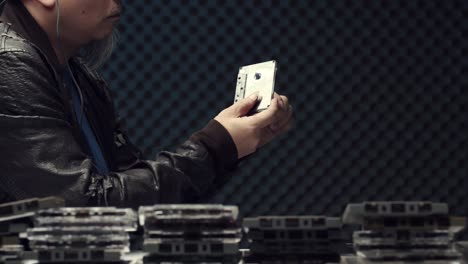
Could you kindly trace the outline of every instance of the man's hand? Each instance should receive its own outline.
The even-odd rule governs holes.
[[[260,147],[271,141],[275,137],[289,130],[293,125],[294,121],[292,108],[289,104],[287,97],[279,95],[275,93],[270,105],[266,110],[251,116],[245,116],[255,105],[259,99],[257,94],[253,94],[246,98],[237,102],[228,108],[219,113],[215,118],[230,134],[237,148],[239,159],[254,152]]]

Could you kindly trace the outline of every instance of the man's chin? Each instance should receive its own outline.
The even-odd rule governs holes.
[[[112,52],[118,41],[118,33],[115,27],[113,31],[112,29],[108,34],[102,34],[100,38],[99,35],[97,38],[81,48],[80,51],[80,56],[84,59],[87,64],[93,68],[97,68],[101,66],[110,56]]]
[[[105,41],[107,38],[112,37],[112,36],[116,30],[114,26],[109,26],[109,27],[104,29],[96,34],[93,39],[96,41]]]

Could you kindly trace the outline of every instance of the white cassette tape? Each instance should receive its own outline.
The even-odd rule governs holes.
[[[0,222],[10,222],[17,219],[32,217],[36,211],[43,209],[60,207],[65,205],[65,201],[61,198],[57,197],[47,197],[43,198],[32,198],[13,202],[2,204],[0,204]]]
[[[251,65],[240,67],[238,76],[237,81],[234,103],[256,92],[258,92],[262,99],[258,105],[251,111],[254,112],[259,112],[264,110],[269,107],[273,96],[276,71],[276,61],[272,60],[273,61],[269,61]]]
[[[343,215],[343,222],[346,224],[362,224],[365,220],[370,218],[374,219],[378,218],[382,219],[386,217],[400,218],[419,217],[426,217],[424,218],[439,216],[448,216],[448,205],[445,203],[436,203],[425,201],[381,201],[377,202],[367,202],[356,204],[348,204]]]

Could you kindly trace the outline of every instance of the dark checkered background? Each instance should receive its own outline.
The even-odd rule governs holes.
[[[295,109],[296,125],[294,130],[262,149],[255,155],[241,164],[232,179],[211,201],[239,205],[244,216],[268,214],[315,214],[340,215],[347,203],[368,200],[426,200],[448,202],[454,214],[466,214],[468,210],[467,108],[468,102],[468,1],[419,0],[249,1],[127,0],[125,13],[120,24],[121,42],[103,72],[115,93],[117,110],[125,120],[132,140],[151,158],[164,149],[172,149],[204,125],[220,111],[232,103],[239,66],[275,59],[278,63],[276,92],[288,96]]]

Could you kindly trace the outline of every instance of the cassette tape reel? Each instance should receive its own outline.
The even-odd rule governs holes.
[[[251,112],[259,112],[264,110],[268,108],[271,102],[273,96],[276,71],[276,61],[272,60],[273,61],[269,61],[251,65],[240,67],[238,75],[234,103],[258,91],[262,99],[260,102]]]

